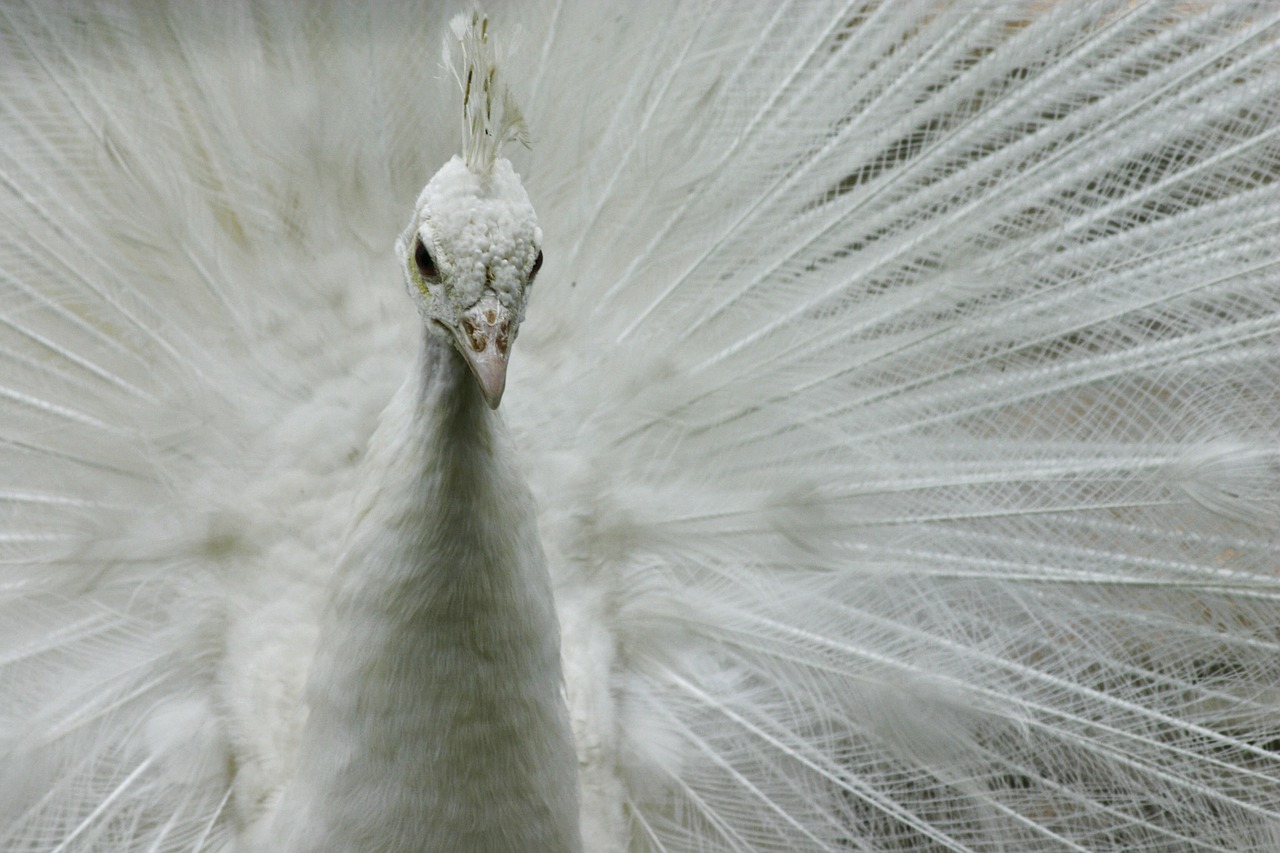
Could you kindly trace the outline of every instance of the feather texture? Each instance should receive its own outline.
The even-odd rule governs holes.
[[[636,9],[554,0],[492,10],[490,26],[521,34],[501,62],[531,128],[532,148],[508,151],[540,216],[546,258],[512,362],[502,411],[535,500],[559,615],[587,850],[1268,851],[1280,845],[1278,497],[1280,493],[1280,12],[1269,2],[911,2],[651,3]],[[366,445],[415,352],[418,320],[400,285],[393,243],[423,182],[462,146],[457,86],[439,59],[452,14],[416,3],[29,3],[0,4],[0,829],[0,849],[25,852],[246,850],[295,758],[321,604],[354,511]]]

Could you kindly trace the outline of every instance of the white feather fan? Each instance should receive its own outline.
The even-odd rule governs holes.
[[[507,147],[539,216],[545,253],[501,408],[515,450],[510,464],[532,487],[556,600],[587,850],[1264,851],[1280,848],[1280,442],[1280,9],[1267,2],[810,2],[613,4],[564,1],[489,10],[506,46],[500,62],[531,132],[531,148]],[[402,287],[393,244],[424,182],[461,147],[459,91],[439,52],[453,11],[419,3],[3,3],[0,21],[0,848],[15,853],[272,850],[262,835],[295,768],[322,602],[342,552],[376,419],[411,365],[421,324]]]

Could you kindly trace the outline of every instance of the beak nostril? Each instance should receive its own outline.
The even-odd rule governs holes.
[[[488,309],[485,315],[486,321],[491,325],[495,324],[496,320],[496,312],[492,309]]]
[[[487,341],[485,336],[482,331],[475,326],[469,319],[463,319],[462,325],[470,345],[473,350],[478,353],[484,351],[487,345]]]

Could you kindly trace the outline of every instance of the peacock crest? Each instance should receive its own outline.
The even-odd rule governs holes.
[[[463,146],[465,163],[475,174],[488,175],[503,147],[513,141],[527,146],[529,141],[526,123],[500,71],[501,55],[495,40],[490,36],[487,15],[474,11],[460,14],[452,19],[445,42],[445,63],[454,76],[463,94]]]

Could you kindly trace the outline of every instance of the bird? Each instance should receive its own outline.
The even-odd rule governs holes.
[[[960,0],[488,4],[108,1],[100,4],[3,2],[0,17],[0,848],[15,853],[337,851],[1271,851],[1280,846],[1280,239],[1280,9],[1266,2]]]

